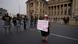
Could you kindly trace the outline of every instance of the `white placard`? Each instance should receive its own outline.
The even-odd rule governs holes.
[[[40,30],[47,32],[48,32],[48,21],[46,20],[38,20],[37,25],[37,29]]]

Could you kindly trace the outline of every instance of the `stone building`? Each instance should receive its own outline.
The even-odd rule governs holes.
[[[49,12],[50,19],[51,18],[62,18],[67,16],[71,16],[72,14],[71,15],[72,10],[71,12],[72,8],[71,9],[72,5],[72,1],[68,0],[49,0],[48,2],[49,8],[48,6]]]
[[[48,6],[46,5],[48,5],[46,1],[44,0],[29,0],[26,2],[27,6],[27,15],[35,17],[33,16],[37,16],[39,19],[39,17],[45,15],[43,14],[48,14],[47,9],[48,11]]]
[[[42,0],[29,0],[26,2],[27,6],[27,13],[28,15],[39,16],[37,17],[42,16],[44,16],[42,15],[48,14],[50,19],[52,20],[57,19],[58,21],[62,19],[60,18],[69,17],[71,18],[69,19],[74,19],[75,21],[75,19],[78,15],[78,7],[77,3],[78,5],[78,0],[48,0],[50,1]]]
[[[56,22],[57,20],[57,22],[62,21],[63,21],[62,18],[67,17],[72,17],[72,8],[73,4],[72,6],[73,2],[72,0],[49,0],[48,3],[48,7],[50,19],[51,20]]]

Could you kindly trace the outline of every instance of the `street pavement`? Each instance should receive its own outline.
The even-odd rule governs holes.
[[[30,28],[26,30],[23,30],[23,24],[21,28],[21,30],[23,31],[19,32],[14,31],[16,30],[13,26],[13,24],[11,30],[12,32],[7,34],[3,31],[6,29],[2,28],[5,26],[3,26],[3,22],[4,21],[0,20],[0,44],[78,44],[78,26],[67,25],[63,24],[55,23],[51,23],[50,28],[50,33],[48,41],[48,43],[43,43],[41,40],[41,34],[39,30],[38,30],[34,27],[35,28]]]

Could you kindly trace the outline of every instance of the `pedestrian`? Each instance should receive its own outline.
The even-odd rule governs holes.
[[[32,26],[34,29],[35,25],[35,17],[33,17],[32,22]]]
[[[65,25],[66,24],[67,24],[65,16],[63,19]]]
[[[38,18],[39,17],[35,16],[35,26],[37,26],[37,22]]]
[[[48,37],[50,32],[49,31],[49,29],[50,23],[47,25],[49,25],[47,29],[48,29],[48,31],[46,32],[41,30],[42,40],[44,42],[48,42]],[[42,17],[39,19],[49,21],[48,19],[48,15],[45,15],[42,19]]]
[[[67,23],[69,23],[69,17],[67,17]]]
[[[34,19],[32,15],[31,14],[30,25],[31,29],[33,26],[33,19]]]
[[[20,27],[21,29],[21,22],[22,18],[21,18],[20,14],[17,14],[17,32],[20,32],[21,31]]]
[[[2,18],[4,22],[5,27],[3,28],[5,28],[5,32],[9,31],[10,33],[11,31],[11,18],[8,14],[7,12]]]
[[[17,18],[15,16],[13,17],[12,21],[15,30],[17,28]],[[15,31],[16,31],[16,30]]]
[[[64,17],[63,20],[65,24],[69,23],[69,17]]]
[[[24,16],[23,20],[24,26],[24,30],[26,30],[27,23],[28,19],[27,16]]]
[[[16,21],[18,19],[15,17],[14,16],[12,21],[14,25],[15,27],[17,23]]]

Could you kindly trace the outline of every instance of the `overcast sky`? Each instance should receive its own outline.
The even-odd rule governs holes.
[[[8,12],[14,14],[19,13],[19,7],[20,9],[20,13],[22,14],[26,14],[26,4],[24,3],[28,0],[0,0],[0,8],[3,8],[8,10]]]
[[[20,7],[20,12],[22,14],[26,14],[26,4],[24,3],[28,0],[0,0],[0,8],[2,8],[7,9],[9,13],[14,14],[15,14],[19,13],[19,9]]]

